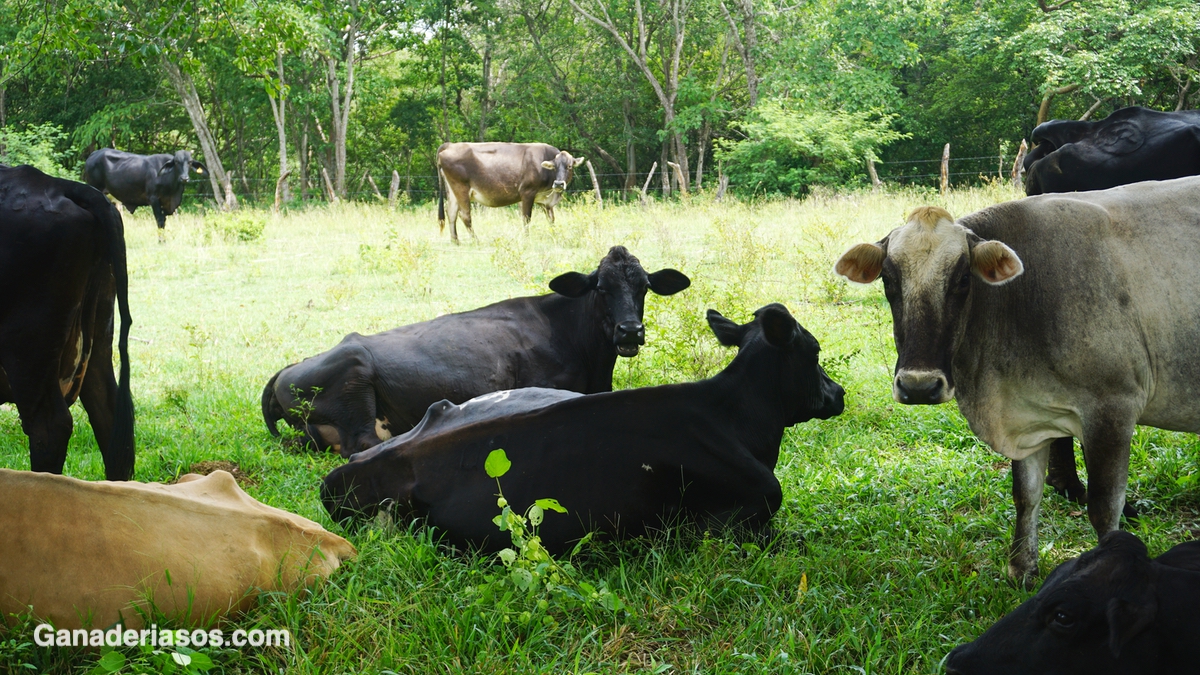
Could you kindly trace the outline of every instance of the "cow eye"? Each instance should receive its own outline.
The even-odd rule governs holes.
[[[1054,613],[1051,620],[1054,625],[1063,628],[1071,628],[1075,623],[1074,617],[1064,611],[1060,610]]]
[[[958,284],[960,290],[965,290],[970,287],[971,279],[971,271],[967,269],[960,278]]]

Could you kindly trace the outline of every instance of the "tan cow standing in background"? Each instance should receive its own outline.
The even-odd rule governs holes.
[[[300,516],[262,504],[242,491],[228,472],[216,471],[205,477],[189,474],[173,485],[106,481],[90,482],[57,475],[0,469],[0,612],[6,621],[32,607],[35,618],[51,621],[56,628],[106,628],[119,621],[127,628],[140,628],[151,603],[158,612],[187,626],[206,626],[215,619],[251,607],[259,591],[291,591],[327,576],[357,552],[349,542]]]
[[[439,230],[444,229],[447,218],[444,201],[449,202],[449,219],[452,241],[458,243],[456,224],[459,215],[473,238],[470,207],[471,201],[492,207],[508,206],[519,202],[524,223],[528,226],[535,202],[542,206],[550,222],[554,221],[553,207],[558,204],[573,176],[574,168],[586,161],[544,143],[492,143],[443,143],[437,152],[437,164],[440,184],[438,206]]]

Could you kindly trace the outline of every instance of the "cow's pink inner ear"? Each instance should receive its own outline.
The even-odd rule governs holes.
[[[881,246],[871,243],[861,243],[849,249],[836,263],[834,269],[835,273],[855,283],[866,284],[873,282],[880,275],[886,254]]]
[[[976,245],[972,250],[972,269],[980,278],[992,285],[1002,285],[1023,273],[1023,264],[1015,252],[1002,242],[994,241],[988,241]]]

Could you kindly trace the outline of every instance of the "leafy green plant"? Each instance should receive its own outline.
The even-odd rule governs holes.
[[[719,142],[716,155],[730,177],[731,190],[750,195],[767,195],[804,196],[813,185],[844,184],[861,178],[866,156],[875,157],[881,148],[908,135],[892,130],[893,115],[868,112],[791,108],[786,101],[770,100],[760,103],[745,120],[738,124],[746,136],[743,140]]]
[[[214,214],[204,220],[209,238],[216,237],[231,243],[249,243],[263,239],[267,220],[266,215],[260,212],[246,210],[232,213]]]
[[[483,466],[488,475],[497,481],[499,514],[492,520],[501,531],[509,533],[513,545],[496,553],[506,573],[485,575],[485,583],[475,589],[479,604],[492,604],[504,614],[503,622],[508,623],[515,617],[519,625],[529,624],[539,616],[543,625],[554,628],[558,620],[551,614],[552,610],[580,607],[587,609],[598,607],[613,613],[623,610],[634,613],[604,582],[594,584],[582,579],[578,569],[569,562],[559,562],[545,549],[537,532],[548,511],[565,514],[568,510],[552,498],[538,499],[522,513],[515,511],[503,495],[499,479],[510,470],[511,464],[503,448],[490,452]],[[590,533],[578,541],[571,554],[572,558],[592,539]]]
[[[69,150],[61,152],[55,148],[66,140],[67,135],[59,126],[49,123],[37,125],[29,125],[23,132],[7,127],[0,128],[0,163],[12,166],[28,164],[50,175],[70,179],[78,179],[77,175],[65,168],[66,161],[73,153]]]
[[[196,675],[213,669],[216,665],[207,654],[185,647],[177,647],[170,651],[155,648],[149,645],[141,645],[133,657],[128,657],[123,652],[107,648],[102,649],[102,655],[95,666],[89,671],[87,675],[107,675],[127,669],[133,672],[156,672],[165,675]]]

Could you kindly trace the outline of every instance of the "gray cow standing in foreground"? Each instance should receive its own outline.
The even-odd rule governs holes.
[[[560,201],[573,177],[575,167],[585,162],[585,157],[575,158],[569,153],[543,143],[493,143],[445,143],[439,147],[436,159],[440,181],[438,212],[440,230],[444,229],[447,218],[445,201],[449,203],[448,217],[453,243],[458,243],[456,224],[460,215],[470,235],[475,237],[471,222],[471,200],[490,207],[501,207],[519,203],[524,224],[528,226],[535,203],[543,207],[550,222],[554,222],[554,208]]]
[[[836,264],[835,271],[853,282],[868,283],[881,277],[892,312],[898,357],[893,385],[893,398],[904,404],[936,404],[954,399],[977,437],[1011,460],[1017,517],[1008,573],[1027,584],[1038,574],[1038,515],[1052,441],[1068,437],[1080,438],[1090,479],[1089,518],[1098,536],[1117,529],[1126,493],[1131,438],[1136,424],[1200,433],[1200,280],[1195,273],[1200,260],[1200,177],[1161,182],[1145,182],[1097,192],[1037,196],[989,207],[954,222],[950,214],[934,206],[915,210],[906,224],[876,243],[860,244],[848,250]]]

